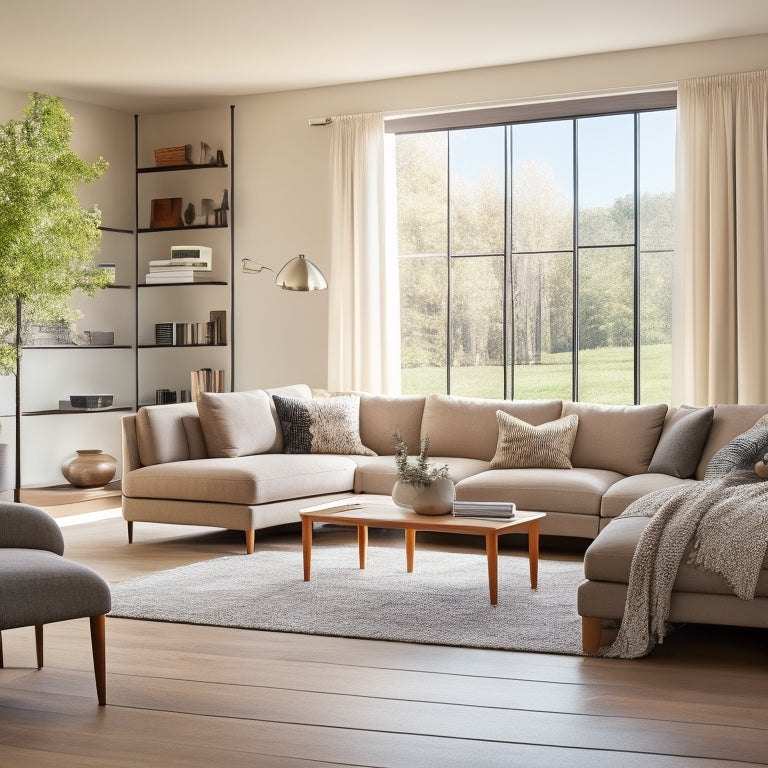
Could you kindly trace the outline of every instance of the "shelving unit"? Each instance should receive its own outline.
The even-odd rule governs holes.
[[[171,390],[180,399],[191,395],[190,371],[206,368],[225,370],[225,389],[231,389],[234,358],[231,327],[233,307],[234,221],[234,107],[230,107],[227,121],[222,110],[208,110],[187,114],[184,121],[177,116],[135,117],[136,197],[136,365],[135,401],[138,407],[155,403],[157,390]],[[148,284],[144,279],[151,260],[169,259],[171,246],[208,246],[213,250],[212,271],[196,282],[155,282]],[[196,209],[203,199],[219,200],[228,195],[227,225],[191,223],[180,226],[148,226],[152,200],[182,197],[184,207],[192,203]],[[157,344],[154,327],[160,323],[197,324],[209,322],[211,311],[224,312],[226,317],[223,333],[227,343]],[[215,152],[220,149],[229,161],[222,164],[152,165],[154,149],[192,141],[206,141]],[[190,136],[189,125],[193,125],[194,137]]]
[[[77,448],[98,447],[116,457],[120,456],[119,418],[136,407],[131,383],[135,376],[135,327],[132,321],[135,277],[131,246],[134,229],[102,227],[101,257],[116,265],[116,276],[123,281],[109,286],[95,296],[75,295],[72,303],[83,315],[77,326],[78,333],[87,329],[113,331],[116,344],[96,345],[76,343],[28,344],[23,347],[20,367],[21,397],[21,418],[14,448],[15,466],[19,468],[21,498],[28,498],[29,489],[42,490],[53,498],[62,497],[64,503],[82,490],[60,483],[59,468],[63,459]],[[95,390],[114,395],[114,404],[108,408],[94,409],[61,408],[59,403],[74,394],[96,394]]]

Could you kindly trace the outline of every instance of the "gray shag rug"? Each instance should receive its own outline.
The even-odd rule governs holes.
[[[496,607],[489,603],[486,556],[428,550],[416,552],[414,572],[407,574],[403,549],[369,546],[366,571],[358,569],[357,546],[317,546],[313,547],[311,582],[304,582],[301,551],[261,551],[254,554],[225,557],[144,576],[112,586],[112,616],[126,618],[286,632],[493,649],[581,655],[580,620],[576,607],[577,586],[583,581],[583,565],[579,562],[539,560],[538,590],[530,590],[527,557],[501,554],[499,558],[499,595]]]

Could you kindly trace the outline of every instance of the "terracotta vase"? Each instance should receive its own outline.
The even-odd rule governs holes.
[[[64,461],[61,467],[62,473],[68,482],[74,486],[85,488],[103,486],[111,481],[117,471],[117,461],[113,456],[103,453],[101,449],[82,449],[76,451],[76,456],[70,457]]]
[[[452,513],[455,496],[455,486],[449,478],[440,478],[429,486],[419,486],[398,481],[393,490],[392,497],[397,505],[413,509],[417,514],[426,515],[440,515]]]

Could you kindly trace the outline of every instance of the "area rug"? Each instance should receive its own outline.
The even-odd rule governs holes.
[[[540,559],[538,589],[530,589],[527,557],[500,554],[498,605],[489,604],[486,556],[425,550],[416,552],[414,573],[407,574],[403,549],[369,546],[366,571],[358,569],[356,546],[317,546],[313,549],[311,580],[304,583],[301,551],[266,551],[211,560],[149,575],[111,586],[113,606],[110,616],[116,617],[287,632],[494,649],[581,655],[580,620],[576,608],[576,589],[583,579],[582,563]]]

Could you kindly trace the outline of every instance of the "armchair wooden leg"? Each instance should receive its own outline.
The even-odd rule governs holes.
[[[255,530],[245,530],[246,544],[246,550],[247,554],[253,554],[255,550]]]
[[[105,642],[106,616],[103,614],[90,618],[91,639],[94,665],[98,703],[102,706],[106,705],[106,663]]]
[[[582,616],[582,646],[584,654],[593,654],[597,652],[600,646],[602,631],[602,618]]]
[[[37,668],[40,669],[43,667],[44,658],[43,657],[43,625],[35,625],[36,656],[37,662]]]
[[[127,526],[128,540],[129,544],[133,542],[133,521],[127,521]]]

